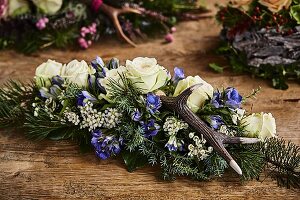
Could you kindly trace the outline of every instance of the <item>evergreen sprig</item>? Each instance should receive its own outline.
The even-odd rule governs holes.
[[[268,164],[267,169],[272,178],[276,179],[280,186],[284,186],[288,188],[300,188],[300,147],[295,144],[291,142],[286,142],[285,140],[278,138],[270,138],[261,144],[261,150],[265,156],[265,160]]]
[[[22,128],[24,121],[25,117],[25,113],[27,112],[34,97],[35,90],[34,89],[34,84],[31,84],[27,85],[16,81],[11,80],[4,84],[4,87],[0,89],[0,128]]]

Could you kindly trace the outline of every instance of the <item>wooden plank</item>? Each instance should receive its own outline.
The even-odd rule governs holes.
[[[10,131],[0,131],[0,199],[134,199],[138,200],[143,199],[298,199],[300,192],[296,190],[289,190],[277,187],[275,182],[267,178],[262,182],[252,181],[242,184],[234,173],[230,173],[223,178],[209,182],[196,182],[182,177],[174,182],[165,182],[158,179],[158,169],[151,167],[144,168],[132,173],[127,172],[120,159],[112,159],[105,161],[101,161],[95,157],[93,153],[85,154],[80,154],[77,145],[68,141],[44,141],[40,143],[30,141],[21,134]],[[215,87],[235,86],[244,94],[250,93],[252,89],[261,86],[262,90],[257,100],[250,100],[245,107],[255,112],[272,112],[277,121],[277,131],[279,135],[300,145],[300,115],[299,111],[300,105],[300,88],[298,84],[292,83],[287,91],[274,90],[266,81],[251,78],[249,75],[236,75],[229,70],[222,74],[217,74],[208,69],[207,65],[211,62],[217,62],[226,63],[223,58],[214,55],[213,50],[217,47],[219,26],[213,19],[200,21],[183,23],[179,25],[178,30],[175,34],[175,40],[172,44],[162,45],[162,39],[151,40],[140,45],[136,48],[132,48],[115,40],[110,40],[96,45],[86,51],[56,50],[47,50],[30,57],[18,54],[12,51],[0,52],[0,84],[11,78],[17,78],[23,80],[28,80],[33,77],[36,66],[50,58],[62,62],[67,62],[75,58],[79,59],[92,60],[97,54],[105,59],[117,57],[124,63],[125,59],[131,59],[137,56],[143,56],[156,57],[160,64],[171,70],[175,66],[184,66],[187,74],[192,75],[198,74]],[[218,1],[209,1],[210,5]]]

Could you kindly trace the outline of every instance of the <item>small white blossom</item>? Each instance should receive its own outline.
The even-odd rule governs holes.
[[[172,135],[176,135],[179,131],[184,129],[188,129],[188,124],[185,122],[181,120],[179,120],[174,117],[168,117],[165,122],[163,126],[163,130],[169,134],[170,136]]]
[[[105,110],[104,115],[104,121],[105,119],[104,127],[109,129],[114,128],[116,127],[119,122],[120,124],[120,119],[122,115],[121,112],[120,114],[116,108],[109,108]]]
[[[189,138],[193,139],[191,138],[193,138],[195,133],[194,132],[190,132],[192,133],[189,133]]]
[[[74,125],[78,125],[80,122],[79,116],[76,114],[77,113],[65,111],[64,114],[65,119],[69,122],[73,123]]]
[[[193,157],[195,157],[199,159],[199,160],[203,160],[206,159],[213,150],[213,148],[211,147],[206,148],[205,143],[206,145],[206,141],[203,137],[203,135],[202,134],[200,139],[198,136],[194,136],[194,133],[190,133],[189,136],[195,143],[195,145],[191,144],[188,145],[188,147],[189,151],[188,156]]]

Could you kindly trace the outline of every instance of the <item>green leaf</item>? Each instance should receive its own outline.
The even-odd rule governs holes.
[[[215,71],[215,72],[219,73],[223,73],[223,67],[220,66],[215,63],[211,63],[210,62],[209,67]]]
[[[131,151],[122,151],[122,154],[121,154],[128,171],[131,172],[132,172],[138,168],[140,168],[144,166],[148,163],[148,159],[137,151],[129,152]]]
[[[296,6],[291,6],[290,11],[290,15],[296,20],[299,25],[300,23],[300,5],[294,5]]]
[[[275,89],[279,89],[284,90],[288,89],[288,85],[286,83],[284,79],[280,78],[273,78],[272,81],[273,86]]]

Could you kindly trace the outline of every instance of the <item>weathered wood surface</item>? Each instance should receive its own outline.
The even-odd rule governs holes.
[[[289,190],[277,187],[275,182],[267,178],[262,182],[252,181],[241,184],[238,177],[232,173],[221,179],[209,182],[197,182],[184,178],[179,178],[174,182],[168,182],[160,181],[157,177],[158,170],[150,167],[138,170],[133,173],[127,172],[121,160],[113,160],[101,161],[95,157],[93,153],[80,154],[79,149],[74,143],[67,141],[58,142],[48,141],[37,143],[28,140],[20,133],[0,131],[0,199],[137,199],[270,199],[299,199],[300,192],[296,190]],[[295,83],[290,83],[290,88],[286,91],[274,90],[266,81],[254,79],[247,75],[236,75],[228,70],[223,75],[213,73],[207,66],[209,62],[218,62],[227,63],[221,58],[214,55],[213,51],[217,45],[219,28],[213,18],[196,22],[187,22],[179,25],[178,30],[175,34],[176,41],[168,45],[161,45],[162,40],[152,40],[140,45],[136,48],[132,48],[125,44],[120,45],[116,40],[105,41],[86,51],[69,51],[49,50],[40,52],[33,56],[29,57],[10,51],[0,52],[0,84],[11,78],[17,78],[23,80],[29,80],[34,74],[35,67],[49,58],[62,62],[67,62],[74,58],[92,60],[97,54],[105,59],[117,56],[123,62],[127,59],[131,59],[137,56],[147,56],[156,57],[161,65],[171,69],[175,66],[184,66],[187,74],[192,75],[198,74],[214,86],[219,87],[233,86],[238,88],[242,94],[249,94],[252,89],[261,86],[262,90],[257,99],[247,103],[246,107],[254,112],[272,112],[277,121],[277,130],[279,135],[300,145],[300,87]],[[210,5],[218,1],[209,1]]]

